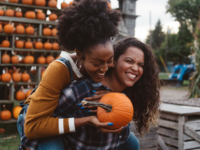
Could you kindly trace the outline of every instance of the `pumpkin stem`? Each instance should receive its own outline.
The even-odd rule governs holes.
[[[3,106],[3,110],[6,110],[6,108],[4,104]]]
[[[85,106],[92,106],[101,107],[107,111],[105,112],[111,112],[112,110],[112,106],[109,104],[108,104],[97,102],[83,101],[81,101],[82,105]]]

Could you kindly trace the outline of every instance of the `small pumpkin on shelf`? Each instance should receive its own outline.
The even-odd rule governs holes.
[[[51,29],[47,27],[46,26],[43,30],[43,35],[46,36],[50,36],[52,33]]]
[[[48,39],[47,42],[44,43],[44,49],[49,50],[53,49],[52,48],[52,45],[49,41]]]
[[[10,47],[10,42],[8,41],[8,37],[6,37],[6,40],[3,40],[1,46],[2,47]]]
[[[6,67],[5,72],[6,73],[2,74],[2,81],[5,82],[10,82],[11,78],[10,72],[9,74],[8,71],[8,67],[7,69]]]
[[[50,31],[52,32],[52,36],[57,36],[57,32],[58,32],[56,28],[54,28]]]
[[[30,38],[27,39],[29,40],[25,42],[25,48],[28,49],[32,49],[33,48],[33,44],[30,40]]]
[[[30,53],[28,53],[28,54],[24,59],[24,63],[27,64],[33,64],[34,62],[34,57],[30,55]]]
[[[14,32],[14,25],[13,27],[11,20],[9,23],[4,26],[4,32],[10,34]]]
[[[36,41],[34,45],[36,49],[42,49],[43,48],[43,44],[40,40],[40,38],[37,42]]]
[[[24,73],[22,73],[21,77],[23,82],[28,82],[30,78],[30,75],[26,72],[28,71],[24,71]]]
[[[45,6],[46,5],[46,1],[44,0],[35,0],[35,5],[41,6]]]
[[[25,13],[25,17],[31,19],[35,19],[36,15],[34,11],[28,11]]]
[[[31,93],[33,91],[33,87],[31,85],[31,89],[26,92],[26,98],[28,98],[28,97]]]
[[[50,7],[56,8],[57,6],[57,1],[53,0],[49,0],[48,5]]]
[[[18,3],[18,0],[9,0],[9,2],[14,3]]]
[[[7,121],[11,119],[11,112],[8,110],[6,110],[6,106],[4,104],[3,106],[3,110],[1,112],[1,120],[3,121]]]
[[[5,15],[9,17],[13,17],[14,15],[14,10],[10,9],[7,9],[5,13]]]
[[[49,64],[54,61],[54,57],[52,55],[48,55],[50,56],[47,56],[46,61],[47,64]]]
[[[16,119],[18,119],[19,114],[22,108],[21,106],[16,106],[14,107],[12,113],[13,111],[13,117]]]
[[[3,9],[0,7],[0,16],[4,16],[4,12],[5,13]]]
[[[41,55],[42,56],[38,57],[37,62],[39,64],[45,64],[46,62],[46,61],[45,57],[41,54]]]
[[[63,2],[61,4],[61,9],[65,9],[64,8],[68,7],[68,4],[63,0]]]
[[[20,82],[21,80],[21,73],[19,73],[19,70],[21,69],[16,69],[16,73],[15,71],[12,75],[12,80],[15,82]]]
[[[2,63],[6,64],[10,63],[10,57],[7,53],[6,51],[5,51],[1,58]]]
[[[22,101],[26,99],[26,95],[24,91],[23,93],[23,88],[22,86],[20,90],[16,92],[16,98],[18,101]]]
[[[44,75],[45,71],[46,70],[42,71],[41,76],[42,77]]]
[[[49,15],[49,20],[51,21],[55,21],[58,17],[55,13],[53,13]]]
[[[32,35],[34,34],[34,28],[29,24],[28,28],[27,26],[25,32],[27,33],[25,34]]]
[[[42,12],[42,10],[37,10],[37,19],[41,20],[45,20],[46,16],[45,13]]]
[[[20,18],[24,15],[23,14],[20,8],[16,8],[15,12],[15,16]]]
[[[15,55],[11,57],[11,62],[14,64],[18,64],[19,62],[19,57],[16,55]]]
[[[0,34],[2,31],[2,24],[0,24]]]
[[[31,5],[33,4],[33,0],[22,0],[23,5],[24,4]]]
[[[16,40],[15,44],[16,48],[23,48],[24,46],[24,41],[18,40]]]
[[[59,50],[60,48],[59,49],[59,44],[56,42],[55,41],[52,45],[52,48],[55,50]]]
[[[18,24],[20,25],[17,25],[15,30],[17,34],[24,34],[25,30],[24,26],[22,24]]]

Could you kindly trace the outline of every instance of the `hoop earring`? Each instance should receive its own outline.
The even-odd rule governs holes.
[[[80,66],[78,68],[78,63],[79,59],[77,59],[75,63],[76,67],[77,65],[77,70],[80,71],[82,62],[80,59]]]

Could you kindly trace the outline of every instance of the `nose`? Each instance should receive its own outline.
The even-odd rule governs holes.
[[[105,72],[108,70],[108,66],[109,65],[105,64],[100,68],[100,71]]]
[[[137,64],[133,64],[132,68],[134,71],[138,71],[138,65]]]

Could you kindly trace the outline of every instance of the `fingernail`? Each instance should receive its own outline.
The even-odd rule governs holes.
[[[112,123],[108,123],[108,126],[112,126],[114,124]]]
[[[78,106],[81,106],[82,104],[83,103],[79,103]]]
[[[131,126],[130,125],[130,123],[129,123],[127,127]]]
[[[125,127],[121,128],[124,129],[125,129]]]
[[[84,101],[85,101],[85,99],[81,100]]]
[[[81,107],[79,108],[84,109],[86,107]]]
[[[96,90],[92,90],[93,93],[96,93]]]
[[[88,113],[91,113],[91,111],[88,111]]]

